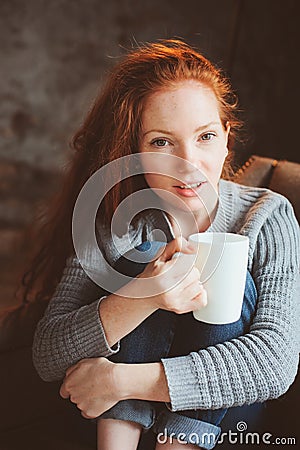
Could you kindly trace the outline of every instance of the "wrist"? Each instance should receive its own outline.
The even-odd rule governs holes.
[[[133,330],[149,316],[158,309],[147,297],[136,297],[137,288],[132,281],[114,293],[101,300],[99,304],[99,314],[103,329],[109,346],[111,347],[117,343],[121,339]]]
[[[122,363],[115,364],[115,378],[119,400],[133,399],[164,402],[170,402],[170,399],[168,387],[162,363],[158,362],[156,363],[126,364]]]
[[[116,363],[114,367],[114,375],[117,392],[118,397],[122,400],[130,399],[132,394],[131,383],[130,385],[129,377],[128,364],[118,363]]]
[[[138,275],[137,277],[133,279],[127,284],[120,288],[115,294],[116,295],[120,296],[124,299],[128,299],[136,303],[138,302],[138,307],[144,309],[149,315],[156,311],[158,308],[155,296],[146,296],[146,290],[142,289],[141,282],[142,278]]]

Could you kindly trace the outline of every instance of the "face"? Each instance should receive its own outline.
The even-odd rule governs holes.
[[[174,87],[158,91],[150,95],[145,102],[142,117],[142,133],[140,143],[140,150],[142,154],[154,152],[153,164],[149,164],[143,169],[146,171],[163,172],[163,174],[153,173],[146,173],[145,177],[150,189],[160,189],[157,194],[169,202],[174,202],[181,208],[185,207],[194,212],[209,208],[212,201],[218,191],[218,183],[221,175],[223,164],[227,154],[227,146],[229,126],[224,130],[219,113],[217,100],[212,90],[199,82],[192,80],[181,82]]]

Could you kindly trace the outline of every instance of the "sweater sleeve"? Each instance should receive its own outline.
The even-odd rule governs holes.
[[[119,343],[114,350],[108,344],[99,315],[99,304],[106,293],[88,277],[76,257],[70,257],[67,261],[62,278],[45,312],[36,329],[33,345],[33,363],[41,378],[46,381],[54,381],[64,377],[67,368],[84,358],[106,356],[116,353],[119,349]]]
[[[168,384],[171,401],[170,407],[174,411],[189,409],[217,409],[264,401],[278,397],[287,391],[296,376],[299,352],[299,345],[297,337],[297,310],[299,278],[299,227],[290,204],[284,197],[280,196],[274,199],[276,205],[263,223],[257,236],[253,259],[252,275],[256,284],[258,295],[257,310],[249,333],[218,345],[209,347],[185,356],[162,360]]]

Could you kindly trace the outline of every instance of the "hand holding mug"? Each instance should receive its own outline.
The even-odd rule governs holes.
[[[189,245],[187,241],[183,238],[177,238],[167,244],[165,248],[157,258],[146,266],[145,270],[137,277],[137,281],[143,281],[143,294],[150,297],[149,301],[156,307],[154,308],[168,310],[180,314],[198,310],[206,305],[206,292],[200,280],[200,273],[193,263],[195,256],[195,251],[194,247]],[[178,251],[182,254],[181,258],[172,258]]]

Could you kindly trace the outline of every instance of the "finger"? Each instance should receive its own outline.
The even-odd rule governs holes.
[[[82,417],[84,417],[86,419],[92,419],[98,417],[95,415],[90,415],[92,416],[85,414],[82,410],[81,413]]]
[[[65,382],[64,381],[62,385],[61,385],[59,393],[61,397],[65,399],[69,398],[69,394],[70,395],[68,391],[67,391],[65,386]]]
[[[77,364],[74,365],[69,367],[66,372],[66,377],[69,377],[74,370],[76,370],[77,366]]]
[[[194,310],[199,309],[199,307],[201,308],[206,306],[207,304],[207,292],[203,287],[201,291],[191,300],[195,303],[195,308],[192,309]]]
[[[190,268],[190,270],[187,276],[187,279],[193,281],[197,282],[196,281],[200,282],[200,278],[201,274],[199,269],[194,265]]]
[[[181,292],[183,293],[178,295],[184,295],[186,299],[189,299],[193,301],[199,297],[200,300],[203,305],[207,303],[207,296],[206,291],[203,285],[199,280],[200,279],[195,279],[195,280],[188,284],[188,286],[181,286]]]
[[[190,285],[200,283],[200,271],[194,266],[183,278],[181,273],[178,274],[182,277],[181,280],[181,284],[180,288],[183,289],[185,289],[189,287]]]
[[[190,253],[194,253],[196,251],[195,250],[194,246],[190,245],[186,239],[182,237],[177,237],[179,238],[176,238],[166,245],[164,252],[162,254],[159,258],[160,261],[165,262],[170,260],[176,252]]]
[[[203,285],[197,280],[188,285],[188,286],[183,288],[182,291],[182,295],[183,295],[187,298],[188,298],[192,299],[198,295],[202,294],[202,293],[204,289]]]

